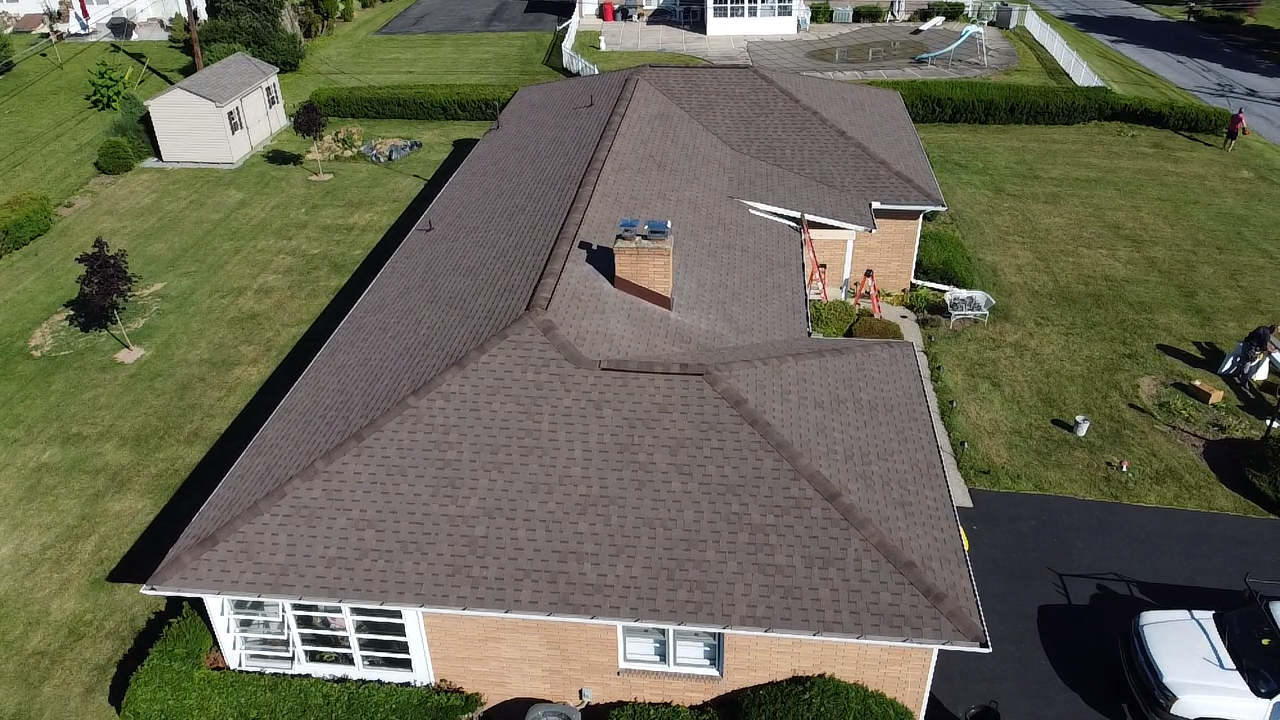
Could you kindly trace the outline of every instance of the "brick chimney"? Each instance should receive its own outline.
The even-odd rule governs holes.
[[[615,288],[668,310],[672,310],[673,266],[673,249],[670,237],[665,232],[662,236],[634,237],[617,239],[614,246]]]

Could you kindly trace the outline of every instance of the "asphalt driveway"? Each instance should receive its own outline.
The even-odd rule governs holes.
[[[1280,66],[1259,59],[1251,52],[1230,46],[1220,38],[1201,31],[1194,24],[1169,20],[1150,10],[1124,0],[1039,0],[1036,5],[1109,44],[1121,53],[1210,104],[1225,108],[1245,107],[1251,128],[1273,142],[1280,142]]]
[[[993,644],[992,653],[941,652],[926,720],[956,720],[973,704],[995,699],[1004,718],[1047,720],[1126,720],[1129,695],[1119,668],[1118,640],[1138,611],[1154,606],[1218,609],[1239,605],[1244,574],[1280,580],[1280,521],[1076,500],[1059,497],[973,491],[974,508],[959,511],[972,546],[971,555],[981,603]]]
[[[407,34],[550,31],[561,21],[572,14],[574,6],[573,0],[418,0],[379,30],[376,34]]]

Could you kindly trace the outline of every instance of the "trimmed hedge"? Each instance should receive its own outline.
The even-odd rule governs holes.
[[[911,14],[911,21],[925,21],[941,15],[947,21],[954,21],[963,16],[967,5],[963,2],[948,2],[935,0],[929,3],[927,7],[918,9]]]
[[[828,301],[813,300],[808,304],[813,331],[824,337],[841,338],[850,336],[850,328],[858,317],[858,311],[856,305],[837,299]]]
[[[917,81],[872,81],[872,85],[896,90],[901,94],[912,120],[917,123],[988,124],[999,125],[1069,125],[1097,121],[1124,122],[1177,131],[1215,133],[1224,130],[1230,114],[1227,110],[1198,103],[1149,99],[1122,95],[1100,87],[1035,86],[998,83],[976,83],[964,80],[921,80]]]
[[[462,85],[424,84],[323,87],[316,89],[310,96],[326,116],[359,119],[389,119],[443,121],[491,121],[519,88],[514,85],[467,84]]]
[[[701,707],[690,707],[666,703],[630,703],[611,709],[607,720],[717,720],[717,715],[713,710]]]
[[[863,23],[882,23],[886,21],[888,16],[888,7],[879,5],[860,5],[853,8],[853,16],[854,22]]]
[[[860,313],[850,328],[850,333],[853,338],[872,339],[904,340],[904,336],[900,326],[893,322],[882,318],[877,318],[868,313]]]
[[[913,712],[896,700],[862,685],[843,681],[828,675],[800,676],[747,689],[740,695],[739,720],[888,720],[914,720]]]
[[[131,171],[136,165],[138,161],[128,140],[117,137],[109,137],[100,145],[95,165],[98,170],[108,175],[119,175]]]
[[[396,720],[461,720],[474,714],[484,705],[480,695],[445,687],[422,687],[367,681],[336,681],[307,677],[264,673],[209,670],[203,662],[215,645],[201,617],[188,605],[180,617],[171,622],[131,680],[121,708],[122,720],[208,720],[212,718],[250,718],[257,720]]]
[[[975,288],[979,285],[976,264],[969,250],[957,232],[948,228],[927,224],[922,227],[915,271],[915,276],[924,280],[962,288]]]
[[[54,207],[48,195],[27,192],[15,195],[7,199],[0,207],[0,257],[20,249],[48,231],[52,226],[55,216]]]

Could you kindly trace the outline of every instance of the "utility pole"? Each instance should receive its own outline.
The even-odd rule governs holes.
[[[190,35],[190,39],[192,44],[194,60],[197,72],[203,70],[204,66],[198,36],[196,14],[192,4],[192,0],[186,0],[188,30]]]

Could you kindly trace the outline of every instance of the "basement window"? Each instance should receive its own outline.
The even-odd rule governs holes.
[[[652,670],[695,674],[720,675],[724,635],[720,633],[677,628],[666,628],[646,626],[620,626],[620,667],[627,669]]]

